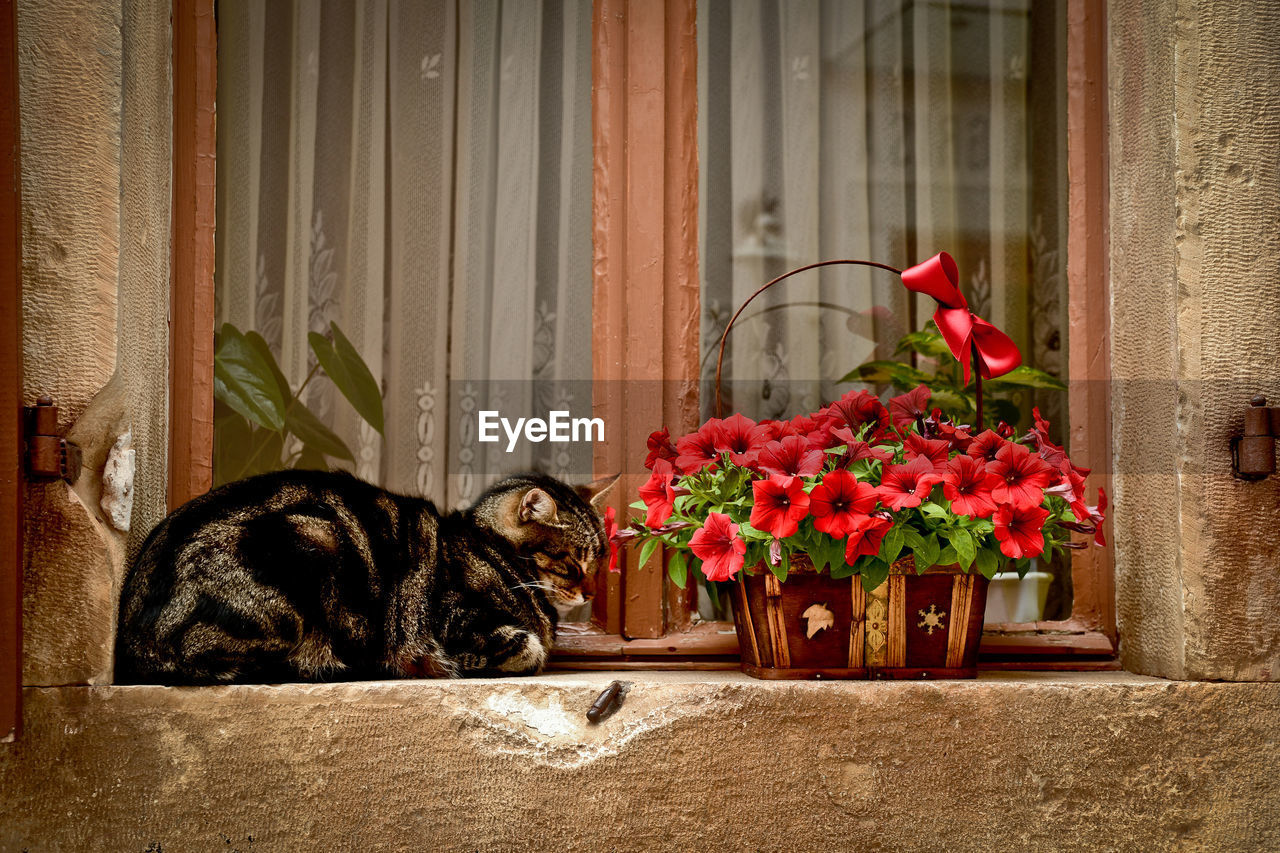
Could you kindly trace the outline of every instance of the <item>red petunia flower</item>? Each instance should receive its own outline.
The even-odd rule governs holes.
[[[865,482],[860,482],[848,471],[839,470],[828,473],[810,494],[810,510],[814,518],[814,528],[837,539],[844,538],[860,526],[875,508],[878,500],[875,487]]]
[[[1021,507],[1011,504],[1003,504],[995,511],[993,518],[995,535],[1000,544],[1001,552],[1007,556],[1015,559],[1040,555],[1044,549],[1043,528],[1044,522],[1049,514],[1048,510],[1037,506]]]
[[[936,425],[936,431],[939,438],[946,441],[952,450],[957,450],[963,453],[967,453],[975,438],[964,428],[938,418]]]
[[[918,506],[928,495],[932,487],[942,481],[942,476],[936,473],[928,457],[919,456],[906,465],[886,465],[877,493],[880,499],[887,507],[895,512],[905,508]]]
[[[714,470],[719,463],[720,455],[715,446],[714,433],[720,423],[719,419],[711,419],[695,432],[680,438],[677,442],[678,455],[674,465],[681,474],[696,473],[705,469]]]
[[[690,548],[694,555],[702,560],[702,571],[709,580],[718,581],[730,580],[743,567],[746,544],[738,535],[738,525],[733,523],[727,514],[711,512],[703,526],[694,533],[690,541]]]
[[[987,518],[997,509],[991,493],[992,488],[1000,482],[999,478],[986,470],[986,463],[979,459],[965,455],[959,455],[949,461],[943,473],[943,494],[951,503],[951,508],[954,513],[975,518]]]
[[[678,456],[678,451],[675,445],[671,442],[669,429],[665,427],[661,430],[651,433],[647,440],[648,454],[644,466],[652,471],[655,460],[661,458],[673,462]]]
[[[888,408],[892,427],[900,432],[905,433],[920,418],[927,414],[931,393],[927,386],[921,384],[911,391],[890,399]]]
[[[803,491],[803,481],[799,477],[774,475],[767,479],[752,482],[754,501],[750,522],[755,529],[767,532],[779,539],[788,537],[796,532],[800,521],[808,515],[811,497]]]
[[[769,429],[740,414],[735,414],[719,422],[713,435],[713,439],[717,452],[730,453],[730,460],[735,464],[749,467],[755,465],[760,450],[768,439]]]
[[[604,513],[604,527],[609,549],[609,555],[608,572],[618,572],[618,548],[615,538],[618,532],[616,521],[616,512],[614,506],[608,506]]]
[[[828,427],[828,432],[846,425],[855,431],[867,423],[873,425],[870,435],[873,439],[880,437],[889,426],[889,412],[875,396],[864,390],[849,392],[826,408],[824,418]]]
[[[928,459],[935,472],[940,472],[947,464],[950,446],[946,441],[939,439],[928,439],[916,433],[912,433],[907,435],[903,442],[907,462],[921,456]]]
[[[883,539],[892,526],[892,520],[880,515],[873,515],[865,518],[859,526],[849,534],[846,544],[846,563],[852,565],[859,556],[873,556],[879,553]]]
[[[676,475],[670,463],[664,459],[657,459],[652,473],[648,481],[638,490],[648,510],[645,523],[647,527],[654,528],[663,524],[673,514],[675,498],[679,495],[674,486]]]
[[[1090,514],[1096,528],[1095,535],[1095,544],[1101,547],[1106,545],[1105,536],[1103,526],[1105,518],[1105,514],[1108,504],[1108,498],[1105,490],[1100,487],[1098,488],[1099,498],[1099,502],[1097,506],[1093,508]]]
[[[778,441],[772,441],[764,445],[758,454],[757,466],[762,472],[783,476],[795,476],[812,477],[821,471],[825,455],[821,450],[810,448],[807,439],[797,436],[788,436]]]
[[[850,462],[865,459],[874,459],[884,462],[892,461],[893,453],[889,451],[875,448],[865,441],[857,439],[850,428],[843,427],[833,431],[832,435],[846,444],[847,448],[846,454]]]
[[[988,428],[974,438],[969,446],[967,452],[972,457],[982,459],[989,463],[994,460],[998,451],[1007,444],[1007,440]]]
[[[1054,469],[1023,446],[1009,442],[997,452],[995,460],[987,464],[987,471],[999,477],[1000,482],[992,487],[992,497],[999,504],[1011,503],[1022,508],[1039,506],[1043,501],[1045,488],[1049,486]]]

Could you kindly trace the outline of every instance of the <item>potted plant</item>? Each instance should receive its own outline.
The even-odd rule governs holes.
[[[1004,421],[993,430],[959,424],[931,405],[931,389],[923,384],[884,403],[866,390],[854,390],[821,409],[785,420],[756,422],[740,414],[709,420],[692,433],[673,440],[665,428],[650,435],[646,466],[651,473],[632,507],[645,513],[620,530],[608,519],[613,541],[638,546],[641,565],[665,545],[671,579],[683,588],[691,571],[701,571],[710,582],[733,582],[734,612],[744,672],[765,678],[926,678],[975,676],[987,580],[1006,567],[1025,574],[1033,557],[1050,557],[1055,549],[1086,547],[1070,538],[1073,532],[1093,533],[1100,544],[1106,496],[1094,507],[1085,502],[1083,470],[1049,439],[1047,424],[1036,409],[1034,427],[1019,437]],[[993,373],[971,336],[957,342],[985,376]],[[945,255],[928,262],[945,274]]]

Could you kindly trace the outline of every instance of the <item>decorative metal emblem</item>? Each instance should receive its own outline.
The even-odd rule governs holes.
[[[820,630],[834,627],[834,615],[825,603],[821,604],[816,603],[811,605],[803,612],[802,617],[807,620],[806,637],[812,639]]]
[[[918,615],[922,617],[922,621],[917,624],[919,628],[926,629],[928,634],[931,636],[935,628],[941,629],[945,629],[945,625],[942,618],[946,616],[946,611],[937,611],[936,604],[929,604],[929,612],[922,610],[918,610]]]

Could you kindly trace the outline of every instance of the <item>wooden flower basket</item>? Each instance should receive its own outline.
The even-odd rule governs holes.
[[[771,679],[939,679],[976,677],[978,648],[981,637],[988,581],[978,572],[966,573],[957,565],[936,566],[917,576],[911,557],[894,562],[888,580],[871,593],[864,592],[860,575],[834,580],[828,574],[816,572],[806,560],[793,558],[785,584],[763,565],[756,566],[753,574],[739,572],[734,601],[734,617],[740,644],[742,670],[753,677]]]

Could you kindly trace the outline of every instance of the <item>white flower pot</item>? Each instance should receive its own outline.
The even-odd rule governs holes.
[[[989,583],[985,612],[985,623],[1033,622],[1042,620],[1047,597],[1053,576],[1048,572],[1030,571],[1021,580],[1016,572],[1004,572],[996,574]]]

